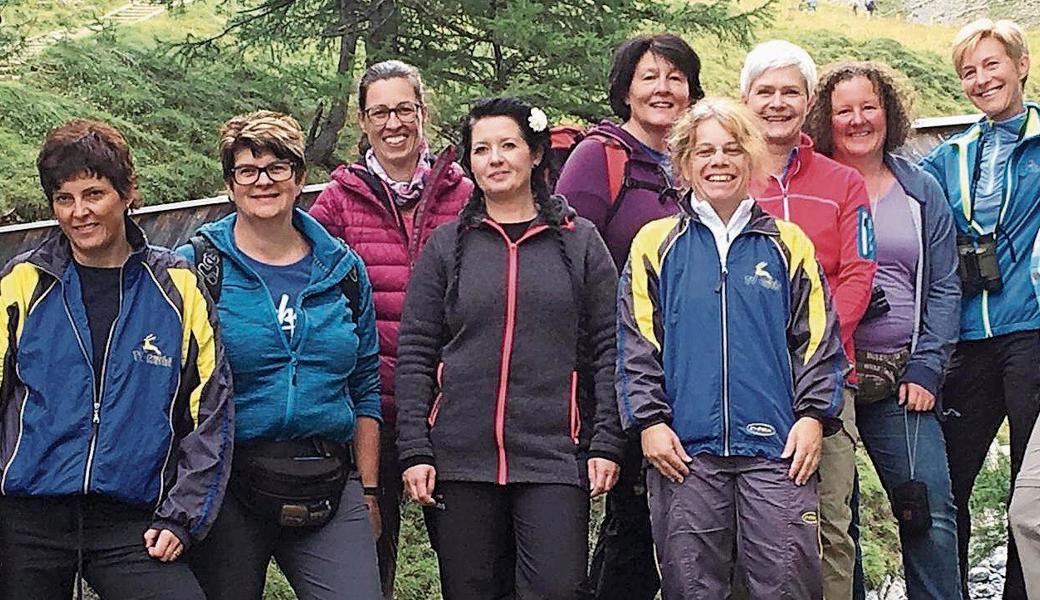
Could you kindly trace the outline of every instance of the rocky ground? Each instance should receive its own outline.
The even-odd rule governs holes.
[[[1033,0],[1018,1],[1006,0],[902,0],[902,10],[908,21],[915,22],[954,25],[964,24],[972,20],[986,16],[994,18],[1009,17],[1028,27],[1040,27],[1040,2]]]
[[[970,597],[974,600],[988,600],[1001,598],[1004,584],[1004,574],[1007,558],[1007,547],[999,547],[991,555],[969,571],[969,585]],[[879,589],[867,592],[866,600],[907,600],[905,581],[896,577],[885,580]]]

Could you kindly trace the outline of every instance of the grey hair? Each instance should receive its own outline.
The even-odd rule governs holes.
[[[366,106],[366,97],[369,86],[376,82],[390,79],[401,78],[408,80],[412,85],[419,103],[425,106],[425,87],[419,70],[414,66],[398,60],[387,60],[372,65],[363,73],[358,83],[358,102],[359,110],[364,110]]]
[[[815,95],[817,83],[817,67],[810,55],[803,48],[785,40],[771,40],[759,44],[750,51],[745,59],[740,75],[740,89],[742,95],[747,96],[754,81],[766,71],[771,69],[795,66],[799,69],[806,83],[806,89],[810,98]]]

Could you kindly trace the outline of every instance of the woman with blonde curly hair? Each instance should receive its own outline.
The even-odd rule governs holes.
[[[878,262],[873,299],[855,333],[856,367],[859,378],[856,413],[858,429],[899,522],[908,597],[912,600],[960,598],[961,591],[958,570],[956,516],[943,434],[938,417],[940,385],[958,335],[960,294],[952,214],[942,190],[932,176],[893,152],[904,143],[910,130],[909,97],[890,68],[875,62],[844,62],[831,65],[820,78],[818,102],[806,121],[817,150],[860,172],[866,183],[874,219]]]
[[[381,597],[374,539],[379,520],[374,498],[364,494],[363,488],[377,486],[380,412],[377,339],[371,287],[363,264],[357,254],[296,205],[304,183],[304,137],[296,120],[285,114],[261,111],[232,118],[221,127],[219,147],[224,179],[236,212],[204,227],[179,251],[196,263],[216,302],[233,376],[236,413],[236,443],[227,498],[208,538],[190,552],[191,565],[208,599],[261,599],[269,560],[273,555],[299,598],[373,600]]]
[[[665,600],[729,597],[735,554],[747,572],[746,586],[752,598],[822,598],[816,482],[823,435],[839,431],[845,364],[834,310],[810,239],[796,225],[769,216],[748,193],[750,182],[763,174],[766,145],[749,109],[731,100],[712,98],[699,101],[673,128],[669,144],[675,166],[689,187],[680,215],[650,222],[638,232],[619,285],[617,391],[622,424],[627,431],[639,434],[644,454],[653,468],[646,473],[650,513]]]

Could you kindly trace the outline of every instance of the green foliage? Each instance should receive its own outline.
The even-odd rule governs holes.
[[[983,466],[976,481],[969,504],[972,517],[972,534],[970,550],[970,561],[972,565],[989,556],[996,547],[1006,543],[1007,533],[1006,503],[1008,499],[1011,479],[1010,472],[1010,455],[1005,449],[992,454]],[[1007,425],[1001,430],[1007,434]]]
[[[145,204],[163,203],[209,196],[219,192],[223,186],[214,148],[217,126],[234,114],[265,108],[304,116],[311,101],[299,94],[288,79],[255,63],[241,63],[231,57],[195,65],[189,70],[172,58],[114,37],[105,36],[55,46],[33,62],[32,69],[18,82],[0,82],[0,156],[12,171],[0,184],[0,214],[16,208],[19,221],[46,218],[50,210],[36,184],[34,161],[40,142],[51,129],[74,117],[97,118],[114,124],[125,135],[133,151]]]

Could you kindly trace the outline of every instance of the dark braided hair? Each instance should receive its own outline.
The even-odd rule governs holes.
[[[548,185],[547,173],[548,165],[547,154],[550,147],[550,134],[548,126],[540,132],[532,130],[528,122],[533,106],[527,102],[515,97],[493,97],[476,101],[461,124],[460,163],[473,181],[477,181],[473,174],[471,161],[472,141],[472,130],[475,123],[484,118],[500,116],[508,117],[516,122],[532,155],[542,157],[531,173],[531,188],[539,218],[551,228],[571,282],[572,294],[580,315],[581,311],[580,297],[575,280],[575,270],[572,259],[567,253],[562,228],[571,213],[563,197],[551,195]],[[448,289],[447,308],[453,307],[458,297],[461,266],[465,242],[465,234],[479,224],[486,212],[484,191],[476,184],[469,199],[460,212],[456,228],[453,267]]]

